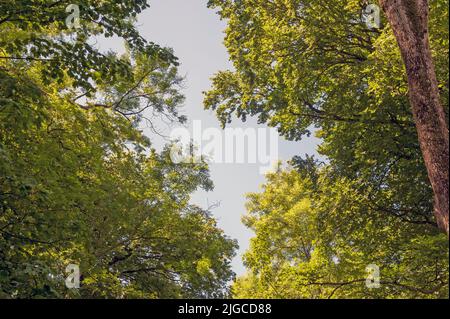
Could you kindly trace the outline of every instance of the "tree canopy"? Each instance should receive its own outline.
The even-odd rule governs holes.
[[[225,43],[235,68],[216,73],[204,100],[205,109],[214,110],[223,127],[236,118],[256,117],[259,122],[276,128],[285,139],[296,141],[314,134],[322,140],[318,150],[320,157],[298,156],[268,175],[261,193],[249,194],[244,224],[255,233],[244,259],[248,273],[236,279],[230,264],[238,245],[219,228],[210,210],[191,204],[191,194],[200,189],[213,190],[207,162],[175,164],[170,158],[171,143],[158,152],[140,127],[145,123],[157,134],[153,125],[158,119],[183,124],[187,118],[179,111],[184,101],[177,61],[173,51],[143,38],[136,27],[137,16],[150,6],[147,1],[77,1],[81,23],[68,24],[72,2],[61,0],[3,0],[0,5],[0,298],[282,298],[448,298],[449,241],[433,211],[436,188],[430,180],[430,161],[424,160],[423,143],[411,86],[411,64],[405,59],[407,48],[399,48],[398,31],[391,27],[392,16],[382,17],[380,28],[367,27],[362,14],[367,5],[377,1],[346,0],[209,0],[207,4],[227,22]],[[448,0],[429,0],[429,40],[437,81],[436,105],[443,108],[448,126],[449,33]],[[125,53],[103,52],[96,44],[98,37],[115,38],[123,41]],[[69,289],[65,284],[67,265],[80,265],[80,289]],[[370,286],[368,271],[379,270],[379,286]]]
[[[170,158],[170,144],[161,153],[153,149],[150,138],[142,134],[139,123],[145,120],[150,126],[157,117],[183,122],[186,118],[178,112],[184,98],[180,92],[182,78],[178,75],[176,59],[170,51],[143,39],[134,26],[134,17],[148,6],[146,1],[124,1],[120,3],[100,1],[79,1],[82,22],[79,29],[69,29],[65,24],[67,1],[33,1],[2,1],[0,11],[0,298],[206,298],[226,296],[228,292],[227,284],[233,276],[230,263],[238,245],[219,229],[210,211],[190,204],[190,194],[200,188],[211,190],[213,186],[206,163],[175,165]],[[127,49],[124,55],[99,52],[92,40],[101,34],[123,38]],[[69,289],[65,286],[66,268],[70,264],[80,265],[81,289]]]
[[[237,279],[232,290],[234,298],[378,298],[448,298],[448,241],[445,235],[433,229],[410,223],[406,223],[397,217],[367,207],[365,198],[355,190],[355,183],[347,178],[332,178],[328,167],[316,168],[316,180],[302,170],[288,168],[269,174],[262,193],[250,194],[248,198],[248,213],[243,219],[244,224],[255,232],[256,236],[251,241],[250,248],[243,258],[248,268],[248,274]],[[366,285],[368,277],[367,267],[375,264],[380,273],[379,288],[371,288]]]
[[[295,141],[314,133],[322,142],[318,150],[325,163],[320,163],[309,157],[292,159],[292,168],[269,177],[263,193],[250,195],[248,216],[243,221],[257,234],[246,257],[249,275],[238,280],[234,287],[234,296],[290,297],[294,298],[321,297],[448,297],[445,292],[448,287],[448,245],[445,236],[441,236],[433,211],[433,194],[425,167],[410,105],[405,67],[393,32],[383,16],[380,28],[368,28],[360,16],[369,1],[249,0],[236,1],[212,0],[208,2],[228,24],[225,42],[235,69],[218,72],[212,80],[214,85],[205,95],[205,108],[215,110],[224,127],[235,117],[245,120],[250,116],[258,117],[258,121],[277,128],[285,138]],[[430,40],[442,103],[448,118],[448,0],[431,0],[430,5]],[[363,279],[366,266],[374,263],[381,267],[381,277],[385,276],[384,289],[367,290]]]

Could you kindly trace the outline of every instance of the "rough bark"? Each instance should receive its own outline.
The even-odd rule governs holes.
[[[449,133],[445,112],[440,99],[437,80],[430,48],[428,29],[428,15],[429,11],[428,0],[380,0],[381,7],[385,13],[397,40],[406,69],[409,89],[409,98],[417,129],[420,144],[428,175],[434,194],[434,212],[439,228],[449,236]]]

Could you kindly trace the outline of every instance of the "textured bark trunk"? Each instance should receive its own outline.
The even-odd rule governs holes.
[[[428,14],[429,8],[427,0],[379,0],[382,7],[393,30],[399,46],[406,69],[409,88],[409,98],[417,129],[420,144],[428,175],[434,194],[434,212],[439,228],[449,236],[449,134],[445,112],[440,100],[438,85],[429,43],[428,26]]]

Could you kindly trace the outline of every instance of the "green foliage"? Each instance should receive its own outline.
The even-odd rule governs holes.
[[[361,182],[360,192],[369,196],[372,204],[387,212],[415,222],[434,223],[432,211],[432,195],[423,162],[407,96],[407,85],[402,62],[394,37],[390,29],[369,29],[360,21],[361,5],[359,1],[334,2],[330,1],[211,1],[210,5],[220,7],[222,17],[229,20],[226,41],[236,71],[220,72],[213,80],[213,87],[205,96],[205,107],[214,109],[224,125],[231,120],[232,113],[245,120],[247,116],[257,115],[259,120],[277,128],[288,139],[297,140],[314,129],[323,142],[318,151],[328,158],[336,173]],[[448,110],[448,30],[442,22],[442,17],[448,17],[447,9],[441,4],[446,1],[432,1],[431,23],[432,43],[436,58],[444,103]]]
[[[0,170],[0,298],[202,298],[227,296],[227,284],[233,276],[230,265],[237,244],[224,235],[209,212],[190,204],[190,194],[199,188],[212,190],[207,164],[175,165],[170,158],[170,144],[160,153],[152,149],[150,141],[138,128],[139,121],[145,120],[149,125],[154,118],[146,118],[144,111],[152,111],[154,115],[183,122],[186,118],[177,112],[184,98],[179,92],[181,81],[170,54],[154,45],[150,46],[137,34],[130,19],[147,6],[145,1],[126,1],[119,4],[101,1],[81,1],[82,19],[93,20],[80,30],[73,31],[77,37],[85,37],[74,44],[59,34],[64,31],[65,1],[10,1],[9,5],[1,5],[0,14]],[[112,53],[103,56],[88,44],[88,38],[101,30],[111,35],[119,35],[127,41],[128,52],[122,57]],[[79,264],[82,277],[80,289],[66,289],[65,284],[65,267],[70,264]],[[22,55],[25,59],[11,59]]]
[[[44,82],[62,81],[65,71],[74,79],[74,87],[89,91],[90,95],[95,88],[95,84],[104,82],[113,83],[119,75],[125,76],[129,75],[131,68],[130,64],[117,58],[113,55],[106,55],[95,48],[92,44],[92,37],[100,35],[107,37],[120,37],[132,49],[153,57],[158,57],[169,63],[176,63],[176,59],[171,52],[143,39],[134,26],[135,17],[143,10],[148,7],[147,0],[127,0],[119,3],[99,0],[86,0],[76,1],[80,11],[80,28],[69,28],[66,24],[66,19],[70,13],[65,10],[73,2],[67,1],[33,0],[4,0],[0,7],[0,45],[2,49],[2,59],[18,59],[28,61],[40,60],[47,62],[45,68],[41,70]]]
[[[153,115],[184,123],[186,118],[178,113],[184,97],[178,92],[182,81],[177,72],[177,61],[172,52],[142,38],[134,26],[135,16],[148,7],[147,1],[80,1],[80,28],[70,28],[65,24],[68,1],[30,0],[6,0],[0,5],[0,298],[204,298],[228,296],[227,283],[234,277],[229,265],[237,244],[222,233],[209,212],[190,204],[190,194],[199,188],[213,189],[206,163],[176,165],[169,159],[170,144],[159,154],[138,128],[141,120],[152,126]],[[323,141],[318,150],[327,163],[294,157],[292,167],[270,174],[261,194],[249,194],[248,213],[242,221],[256,234],[244,259],[250,273],[236,280],[231,290],[236,298],[448,298],[448,238],[438,232],[432,212],[432,196],[409,107],[404,67],[394,37],[386,22],[382,29],[370,29],[360,20],[364,2],[357,0],[209,0],[209,4],[228,22],[225,42],[236,70],[219,72],[213,79],[213,88],[205,94],[205,108],[215,110],[224,126],[235,116],[243,120],[251,116],[278,129],[287,139],[298,140],[314,131]],[[431,0],[430,38],[443,102],[448,113],[448,0]],[[126,54],[102,53],[92,44],[97,36],[118,37],[125,42]],[[64,284],[66,265],[79,263],[82,276],[80,289],[67,289]],[[380,266],[381,288],[366,288],[366,267],[372,263]]]
[[[444,297],[447,281],[441,277],[448,272],[448,245],[438,233],[433,213],[432,193],[423,161],[407,95],[408,89],[404,67],[395,38],[383,17],[381,29],[369,29],[361,19],[364,4],[372,1],[296,0],[210,0],[209,4],[228,23],[225,42],[234,66],[234,71],[222,71],[214,76],[212,89],[205,93],[205,108],[215,110],[224,127],[235,116],[245,121],[248,116],[257,116],[259,122],[275,127],[289,140],[298,140],[314,132],[322,141],[318,151],[327,163],[318,166],[311,158],[292,160],[298,176],[269,177],[268,189],[256,202],[251,195],[249,215],[244,221],[257,233],[247,257],[247,264],[251,270],[250,276],[237,280],[234,293],[236,297],[250,296],[255,292],[262,297],[383,297],[387,298],[418,297]],[[431,0],[430,5],[430,37],[443,104],[448,114],[448,0]],[[373,262],[383,266],[387,281],[381,290],[366,291],[363,280],[366,266]],[[307,246],[316,247],[307,262],[299,255],[303,250],[299,235]],[[293,251],[285,256],[284,245],[290,247],[294,240]],[[300,178],[301,187],[296,190],[292,178]],[[411,259],[411,264],[392,262],[398,259]],[[340,262],[337,266],[331,259],[338,255]],[[263,206],[264,198],[275,205]],[[332,284],[320,285],[320,278]],[[302,216],[302,211],[307,211],[307,221]],[[412,266],[422,263],[424,268]]]
[[[328,168],[320,168],[317,185],[296,170],[291,169],[269,174],[262,193],[249,194],[248,213],[242,221],[257,234],[244,258],[249,271],[247,275],[237,279],[232,289],[234,298],[448,298],[448,238],[434,229],[406,223],[396,217],[384,215],[375,210],[366,210],[361,197],[355,191],[351,181],[344,179],[330,181]],[[369,265],[377,265],[380,269],[380,288],[368,288],[365,283],[368,276],[366,269]]]

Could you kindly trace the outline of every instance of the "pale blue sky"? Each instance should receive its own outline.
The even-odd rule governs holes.
[[[147,39],[163,46],[172,48],[180,63],[180,74],[186,78],[183,92],[187,98],[182,113],[187,115],[190,122],[201,119],[203,127],[221,127],[213,112],[204,110],[202,103],[203,97],[202,92],[209,90],[211,83],[210,78],[218,71],[232,68],[223,40],[226,23],[220,20],[217,14],[212,10],[206,7],[207,0],[150,0],[150,7],[139,16],[138,24],[141,34]],[[237,256],[233,262],[233,269],[239,275],[245,273],[245,269],[242,263],[242,255],[248,247],[252,232],[242,225],[241,218],[245,213],[245,194],[260,191],[260,185],[264,183],[264,176],[260,175],[258,165],[252,164],[214,164],[210,166],[212,179],[215,185],[214,191],[208,193],[200,191],[193,195],[192,202],[205,208],[215,202],[220,202],[220,206],[212,211],[220,226],[228,236],[238,240],[240,248]],[[318,142],[315,138],[306,139],[300,142],[287,142],[280,138],[279,143],[279,158],[285,161],[290,159],[293,155],[315,154],[315,149]],[[231,127],[265,127],[257,124],[253,119],[244,123],[235,120]],[[117,50],[117,43],[108,42],[100,43],[103,48],[109,46]]]

